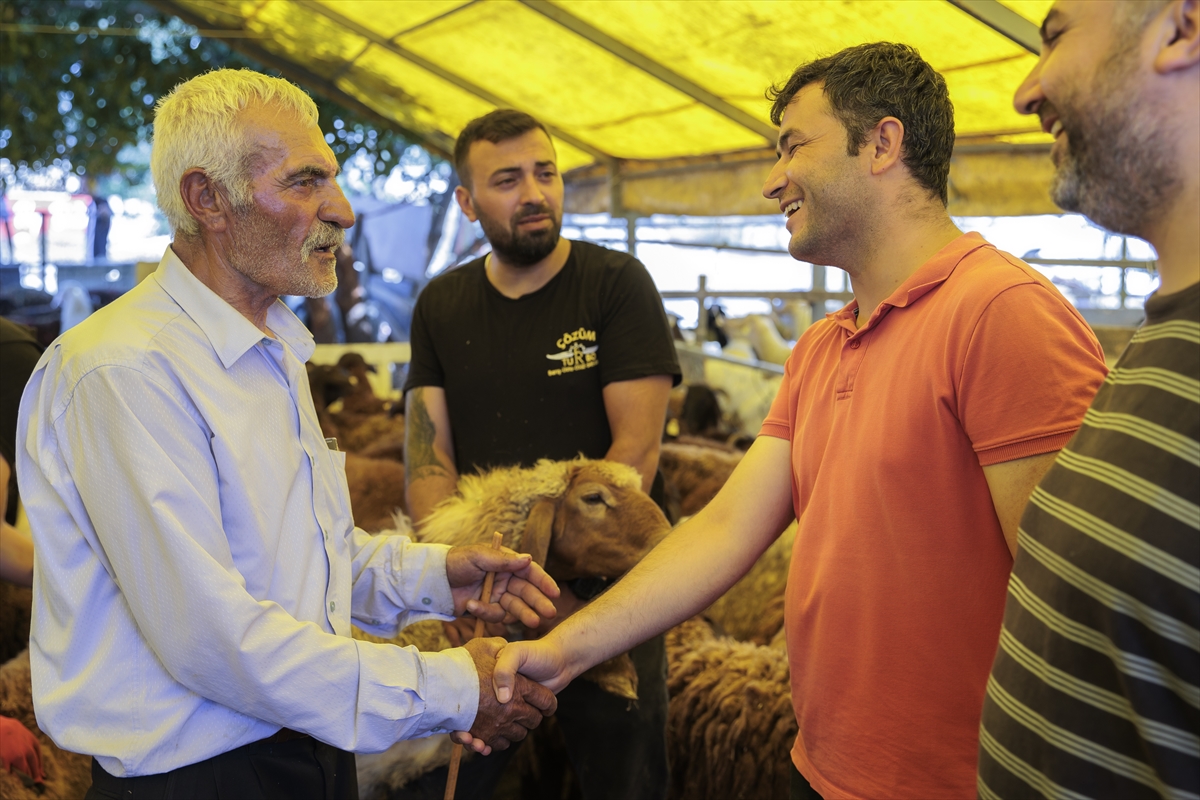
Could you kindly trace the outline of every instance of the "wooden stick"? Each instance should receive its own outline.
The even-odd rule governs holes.
[[[463,750],[463,744],[454,743],[448,769],[448,776],[443,800],[453,800],[455,794],[458,776]],[[481,602],[489,603],[495,576],[494,571],[485,574],[481,596]],[[473,637],[478,639],[485,633],[485,622],[481,617],[477,617]],[[503,536],[499,531],[493,533],[492,548],[497,550],[501,549]]]

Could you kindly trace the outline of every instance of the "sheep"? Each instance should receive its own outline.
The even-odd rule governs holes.
[[[579,458],[567,461],[540,460],[533,468],[508,467],[459,479],[458,494],[439,504],[416,532],[420,541],[434,541],[451,545],[477,543],[489,539],[493,530],[502,532],[506,547],[531,554],[559,583],[580,578],[616,578],[628,571],[668,532],[670,526],[662,512],[640,488],[641,480],[635,468],[613,462]],[[590,669],[583,677],[620,696],[636,699],[636,673],[627,654]]]
[[[793,300],[783,301],[775,300],[773,304],[773,318],[783,337],[790,341],[796,341],[813,322],[813,315],[812,304],[806,300]]]
[[[760,557],[746,574],[704,612],[703,616],[715,625],[719,632],[739,640],[763,643],[769,642],[783,624],[782,611],[782,599],[789,569],[796,528],[794,521]]]
[[[33,733],[40,745],[45,782],[41,787],[28,786],[14,773],[0,769],[0,797],[16,800],[77,800],[85,795],[91,784],[91,757],[59,749],[48,736],[37,727],[32,700],[29,653],[27,648],[0,667],[0,714],[15,718]]]
[[[664,493],[668,508],[676,519],[695,514],[714,497],[742,458],[742,452],[733,448],[694,438],[662,443],[659,465],[664,478]]]
[[[739,318],[723,318],[720,322],[732,344],[734,340],[748,342],[758,360],[776,364],[784,364],[790,355],[792,347],[783,337],[769,315],[752,314]]]
[[[773,646],[762,646],[716,636],[706,621],[694,618],[667,632],[669,710],[668,715],[668,743],[672,782],[670,796],[678,800],[713,800],[788,797],[790,777],[790,751],[798,731],[791,700],[787,655],[780,640]]]
[[[753,436],[758,433],[782,382],[782,375],[768,374],[754,367],[720,361],[716,359],[706,359],[704,363],[704,380],[713,390],[728,399],[725,406],[728,419],[726,425],[739,432]],[[753,359],[752,349],[747,341],[735,340],[724,350],[725,354],[746,359]]]
[[[565,461],[541,460],[532,468],[508,467],[459,478],[458,493],[439,504],[414,532],[409,518],[398,513],[393,533],[405,533],[425,542],[461,545],[490,541],[493,531],[500,531],[505,545],[519,552],[528,552],[559,582],[586,577],[616,578],[625,573],[669,531],[669,523],[653,501],[641,491],[641,479],[636,470],[624,464],[581,458]],[[450,748],[420,740],[398,743],[383,754],[358,755],[359,794],[366,800],[382,797],[428,770],[448,762]],[[620,696],[636,699],[636,673],[626,653],[585,673],[583,677]],[[413,642],[413,625],[392,642],[403,645],[414,643],[422,650],[443,649],[450,643],[428,626],[421,633],[424,642]],[[355,638],[384,641],[355,630]]]
[[[357,526],[371,533],[376,533],[392,526],[395,511],[407,511],[405,496],[405,469],[402,463],[389,459],[368,458],[347,451],[345,469],[353,519]]]
[[[367,363],[361,354],[353,351],[342,354],[336,366],[349,376],[350,389],[343,397],[343,410],[358,414],[377,414],[389,410],[389,404],[375,395],[371,387],[367,373],[376,371],[375,367]]]
[[[747,574],[701,614],[670,630],[666,637],[668,668],[668,744],[672,778],[671,797],[690,800],[786,797],[789,790],[790,750],[798,730],[791,701],[783,614],[784,592],[796,527],[794,522],[764,553]]]
[[[325,437],[338,439],[339,449],[372,457],[403,461],[404,419],[399,405],[391,405],[375,396],[366,377],[369,367],[358,353],[345,353],[336,365],[306,364],[311,393],[318,419]]]
[[[532,468],[508,467],[459,478],[458,494],[440,503],[416,531],[419,540],[459,545],[489,541],[493,530],[502,532],[505,546],[530,554],[559,582],[585,577],[616,578],[630,570],[666,533],[670,527],[660,509],[640,490],[641,479],[636,470],[624,464],[581,458],[564,461],[541,460]]]

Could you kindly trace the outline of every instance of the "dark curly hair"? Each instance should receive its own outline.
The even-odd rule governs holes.
[[[799,66],[785,83],[768,88],[766,96],[773,103],[770,114],[773,124],[780,125],[786,108],[803,87],[820,81],[834,114],[847,130],[848,155],[855,156],[866,142],[868,133],[884,117],[893,116],[904,124],[902,161],[918,183],[947,205],[949,168],[955,140],[953,108],[944,79],[911,46],[886,42],[877,42],[847,48],[835,54]]]
[[[453,159],[455,168],[462,184],[470,189],[471,181],[467,161],[468,154],[471,146],[476,141],[485,140],[494,144],[518,137],[534,129],[540,129],[550,137],[544,125],[531,115],[515,109],[497,109],[468,123],[459,135],[454,146]]]

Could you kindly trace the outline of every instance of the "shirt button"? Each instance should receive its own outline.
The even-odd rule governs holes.
[[[852,350],[853,349],[859,349],[859,348],[861,344],[861,340],[855,340],[851,345]]]
[[[330,601],[329,606],[329,608],[330,612],[334,612],[336,608],[336,604],[335,601]]]
[[[431,598],[427,597],[423,598],[422,599],[422,604],[428,606],[432,604],[432,602]]]

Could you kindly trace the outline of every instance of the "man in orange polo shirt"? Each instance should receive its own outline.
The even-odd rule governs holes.
[[[858,46],[800,67],[784,85],[772,90],[772,120],[780,125],[779,158],[763,189],[787,216],[793,258],[846,269],[857,300],[806,331],[789,357],[782,387],[758,438],[720,494],[605,595],[542,640],[505,646],[495,672],[500,700],[517,669],[557,690],[584,669],[700,611],[741,576],[795,516],[799,521],[787,588],[786,621],[793,701],[801,731],[793,749],[793,797],[932,798],[973,796],[980,711],[1001,622],[1019,515],[1035,484],[1076,429],[1105,374],[1102,351],[1084,320],[1038,272],[974,234],[961,234],[947,214],[947,179],[954,140],[953,111],[944,81],[911,47],[883,43]]]

